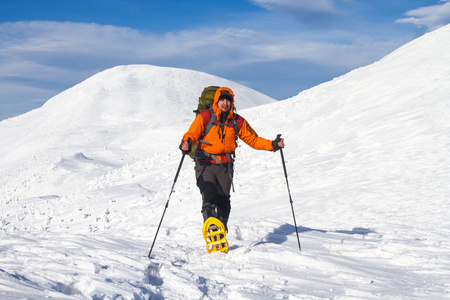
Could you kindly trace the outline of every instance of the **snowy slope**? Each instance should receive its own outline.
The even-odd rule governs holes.
[[[279,102],[232,82],[194,71],[146,66],[122,66],[100,73],[50,100],[40,109],[0,123],[0,177],[1,191],[0,298],[116,299],[441,299],[450,297],[450,206],[449,202],[450,154],[449,88],[450,72],[450,25],[407,44],[378,62]],[[194,181],[193,162],[185,160],[150,261],[146,257],[155,233],[181,157],[177,147],[194,116],[192,110],[203,87],[211,84],[229,86],[236,92],[238,109],[262,137],[273,138],[281,132],[286,140],[285,154],[291,189],[303,251],[299,252],[279,153],[252,150],[241,142],[238,150],[229,237],[230,249],[228,254],[207,255],[201,235],[200,197]]]
[[[48,150],[50,144],[54,144],[58,147],[74,144],[93,145],[97,146],[94,141],[90,142],[85,140],[89,136],[93,136],[97,130],[102,135],[115,132],[121,135],[125,131],[134,132],[146,129],[158,129],[176,124],[188,122],[194,116],[193,111],[198,103],[198,98],[205,86],[212,85],[218,85],[229,86],[235,90],[240,109],[276,101],[260,93],[233,82],[214,76],[200,72],[182,69],[166,68],[144,65],[118,66],[117,67],[101,72],[51,99],[40,108],[18,117],[1,122],[1,141],[10,146],[0,148],[0,162],[7,164],[12,160],[9,156],[25,155],[22,151],[26,148],[29,156],[35,155],[38,149]],[[11,152],[9,148],[21,148],[21,152]],[[17,132],[20,132],[21,139],[17,139]]]

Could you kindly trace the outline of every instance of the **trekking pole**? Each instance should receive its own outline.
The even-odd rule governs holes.
[[[170,193],[166,203],[165,206],[162,216],[157,229],[153,242],[148,255],[148,258],[151,259],[151,255],[156,239],[162,223],[164,216],[169,204],[170,198],[171,196],[176,182],[181,168],[182,166],[185,155],[184,152],[178,167]]]
[[[294,211],[293,202],[291,195],[290,190],[287,173],[284,157],[282,148],[280,148],[280,152],[286,181],[289,197],[292,211],[295,229],[296,231],[297,238],[299,249],[301,252],[301,247],[300,242],[299,235],[297,227],[295,215]],[[281,134],[277,134],[277,139],[281,137]]]

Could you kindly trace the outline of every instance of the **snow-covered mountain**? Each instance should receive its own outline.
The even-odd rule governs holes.
[[[450,84],[450,26],[445,26],[404,46],[377,62],[279,102],[236,83],[195,71],[147,66],[123,66],[104,71],[51,99],[41,108],[18,117],[0,122],[0,203],[2,207],[0,214],[0,299],[38,299],[48,297],[60,299],[335,299],[442,299],[450,296],[450,203],[450,120]],[[193,163],[185,159],[150,261],[146,256],[154,236],[181,157],[177,146],[194,117],[193,110],[203,87],[209,85],[229,86],[235,91],[238,110],[261,136],[272,138],[281,132],[286,142],[284,153],[302,246],[299,252],[280,154],[253,150],[241,142],[238,150],[229,237],[230,251],[226,254],[207,255],[201,233],[200,196],[194,181]]]
[[[185,123],[195,116],[193,111],[198,103],[198,98],[205,86],[212,85],[230,86],[235,91],[239,109],[276,101],[274,99],[236,83],[214,76],[200,72],[182,69],[167,68],[145,65],[132,65],[115,67],[97,74],[79,84],[52,98],[40,108],[18,117],[1,122],[1,142],[10,146],[0,148],[0,162],[4,165],[10,162],[8,155],[18,155],[17,151],[11,152],[10,148],[28,148],[27,156],[34,155],[37,149],[47,150],[49,146],[55,144],[57,148],[63,147],[75,143],[85,145],[95,145],[95,141],[85,140],[86,134],[94,134],[98,131],[103,136],[105,131],[115,131],[120,135],[129,127],[137,126],[131,132],[149,129],[157,129],[176,124]],[[20,139],[17,138],[16,132],[20,132]],[[24,157],[16,157],[22,162]]]

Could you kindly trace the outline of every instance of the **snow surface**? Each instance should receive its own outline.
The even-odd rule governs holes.
[[[142,65],[117,67],[98,74],[51,99],[42,107],[21,116],[0,122],[0,236],[0,299],[401,299],[450,299],[450,120],[450,26],[445,26],[400,48],[380,61],[303,92],[293,98],[278,102],[243,86],[200,72]],[[193,163],[185,159],[150,260],[147,256],[172,185],[181,156],[177,146],[194,117],[192,111],[203,87],[209,85],[229,86],[236,92],[236,107],[262,137],[273,138],[281,132],[287,144],[284,152],[290,186],[302,247],[299,252],[287,189],[279,153],[255,151],[241,142],[237,152],[236,174],[228,238],[231,250],[226,254],[207,254],[201,232],[200,196],[194,180]]]

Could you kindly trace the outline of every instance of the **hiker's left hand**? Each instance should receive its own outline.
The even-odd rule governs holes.
[[[277,136],[277,137],[272,143],[273,151],[277,151],[282,148],[284,148],[284,139],[279,136]]]

